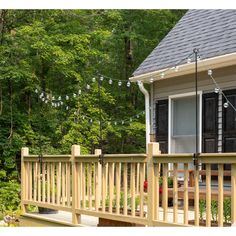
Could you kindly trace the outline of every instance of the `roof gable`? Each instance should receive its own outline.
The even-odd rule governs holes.
[[[200,53],[201,59],[205,59],[236,52],[236,10],[205,10],[189,10],[180,20],[175,26],[159,44],[143,62],[135,71],[133,74],[135,76],[159,70],[175,66],[182,59],[187,57],[191,52],[192,54],[194,48],[198,48]],[[181,64],[186,64],[184,60]]]

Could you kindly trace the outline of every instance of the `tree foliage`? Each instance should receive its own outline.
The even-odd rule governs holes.
[[[82,114],[99,121],[101,111],[102,121],[108,120],[124,120],[144,110],[144,99],[137,86],[133,85],[129,88],[125,86],[120,87],[103,82],[100,88],[100,111],[99,106],[99,87],[97,83],[92,83],[91,79],[95,76],[98,81],[100,75],[105,75],[116,80],[128,80],[132,73],[183,15],[185,11],[173,10],[0,10],[0,141],[0,181],[6,181],[18,179],[17,164],[21,146],[29,147],[31,153],[68,153],[72,144],[81,144],[83,153],[91,152],[102,145],[104,153],[118,153],[145,152],[145,131],[144,118],[137,119],[129,124],[110,124],[106,122],[102,122],[102,137],[100,137],[100,126],[98,122],[89,123],[88,118],[82,120]],[[83,90],[81,96],[71,99],[67,103],[69,110],[53,108],[48,104],[41,102],[34,90],[37,89],[57,96],[76,93],[80,88],[84,88],[88,82],[92,87],[88,92]]]

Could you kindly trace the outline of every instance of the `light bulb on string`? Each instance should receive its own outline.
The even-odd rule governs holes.
[[[35,89],[35,93],[38,94],[38,89]]]
[[[113,83],[112,79],[109,79],[108,83],[111,85]]]
[[[67,94],[66,96],[66,100],[69,100],[69,96]]]
[[[61,96],[59,96],[58,98],[59,102],[61,100]]]
[[[214,90],[215,93],[219,93],[220,90],[217,86]]]
[[[94,83],[96,82],[96,78],[94,76],[92,79],[93,84]]]
[[[45,98],[43,96],[42,99],[43,103],[45,100]]]
[[[66,110],[69,110],[69,108],[70,107],[66,106]]]
[[[81,91],[82,92],[80,88],[78,91],[78,95],[81,95]]]
[[[127,83],[127,87],[130,87],[131,84],[129,80]]]
[[[89,91],[90,88],[90,85],[88,84],[87,83],[86,87]]]
[[[48,100],[45,100],[45,104],[49,103],[48,102]]]
[[[90,123],[94,122],[92,121],[94,120],[90,119]]]
[[[56,97],[52,96],[52,100],[55,100],[55,98]]]
[[[100,81],[103,81],[104,79],[104,77],[102,75],[100,78]]]
[[[208,75],[211,76],[212,74],[212,70],[209,69],[208,71]]]
[[[114,123],[115,127],[117,124],[116,120]]]
[[[57,105],[57,107],[60,107],[60,102],[58,102]]]
[[[150,80],[150,83],[153,83],[154,79],[152,77]]]
[[[121,86],[122,84],[122,82],[120,80],[118,83],[118,86]]]
[[[230,103],[226,102],[223,104],[224,108],[228,108],[229,104]]]
[[[60,101],[60,105],[63,105],[63,101]]]
[[[73,93],[73,97],[76,98],[76,93]]]

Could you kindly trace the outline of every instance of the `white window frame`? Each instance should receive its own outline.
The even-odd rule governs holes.
[[[193,96],[197,93],[194,92],[187,92],[189,93],[184,93],[172,95],[168,96],[168,154],[172,153],[171,152],[171,136],[173,124],[172,116],[173,106],[172,100],[178,98],[182,98],[186,97]],[[202,91],[198,91],[199,99],[199,112],[198,117],[199,115],[199,151],[202,152]]]

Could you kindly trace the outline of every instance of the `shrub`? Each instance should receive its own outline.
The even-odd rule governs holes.
[[[199,203],[199,217],[202,222],[203,220],[203,218],[206,207],[206,201],[204,200],[200,200]]]
[[[11,182],[4,182],[0,183],[0,212],[3,213],[4,213],[8,211],[17,211],[15,210],[19,209],[20,203],[20,184],[14,181],[9,181]]]

